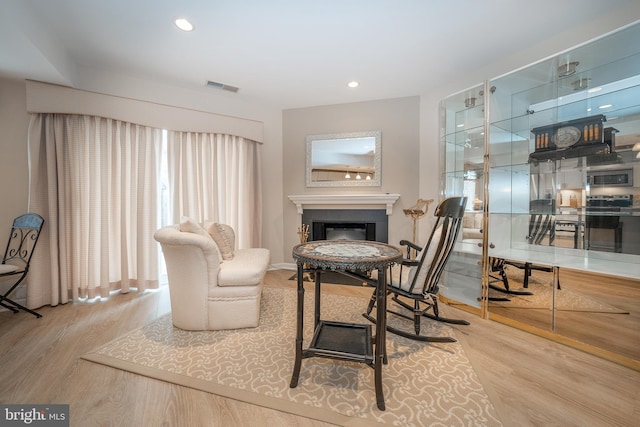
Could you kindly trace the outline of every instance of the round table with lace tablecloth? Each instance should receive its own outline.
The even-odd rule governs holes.
[[[355,361],[365,363],[373,368],[377,405],[380,410],[385,409],[382,387],[382,366],[386,358],[386,272],[388,267],[402,259],[402,253],[398,248],[384,243],[372,241],[324,240],[302,243],[294,247],[292,254],[297,263],[297,312],[296,355],[291,384],[292,389],[297,386],[302,359],[310,357],[321,357]],[[378,271],[375,296],[377,305],[375,342],[370,325],[320,320],[320,285],[323,270],[341,272],[352,276],[361,274],[364,279],[366,272],[374,270]],[[303,318],[304,296],[303,277],[305,270],[315,271],[315,315],[314,336],[308,348],[303,350]]]

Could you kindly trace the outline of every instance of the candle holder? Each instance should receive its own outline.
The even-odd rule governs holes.
[[[298,233],[300,239],[300,243],[305,243],[308,241],[309,233],[309,225],[307,224],[303,224],[297,228],[297,235]]]
[[[309,225],[307,224],[303,224],[297,228],[297,233],[299,236],[300,242],[301,244],[306,243],[307,243],[309,235]],[[303,275],[303,281],[313,281],[313,279],[308,271],[306,271],[305,271]],[[307,270],[308,267],[305,262],[305,264],[303,264],[303,270]]]
[[[423,217],[426,213],[430,204],[435,200],[432,199],[426,200],[419,198],[415,205],[407,209],[403,209],[404,214],[412,219],[413,223],[413,231],[412,242],[417,244],[417,223],[419,219]]]

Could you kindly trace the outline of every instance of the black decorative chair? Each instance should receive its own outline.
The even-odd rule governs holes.
[[[551,199],[539,199],[530,201],[530,213],[528,234],[526,238],[529,244],[541,245],[546,238],[549,245],[553,245],[555,238],[555,200]],[[532,295],[531,291],[522,291],[510,289],[508,280],[505,269],[505,265],[510,265],[520,269],[524,270],[523,287],[528,288],[529,280],[534,270],[547,272],[551,272],[552,268],[547,266],[534,264],[530,262],[521,262],[509,260],[505,260],[501,258],[491,258],[490,263],[490,281],[489,285],[492,289],[509,294],[516,295]],[[498,287],[493,284],[497,282],[502,282],[503,287]],[[490,298],[493,300],[509,300],[505,298]]]
[[[446,264],[450,256],[460,230],[467,200],[467,197],[451,197],[442,201],[436,209],[433,215],[437,218],[425,247],[421,247],[412,242],[404,240],[400,241],[400,245],[407,247],[407,257],[399,265],[395,264],[388,275],[387,292],[393,295],[391,299],[408,312],[395,311],[388,306],[387,312],[412,321],[415,333],[407,332],[387,325],[388,331],[401,336],[422,341],[437,342],[456,342],[453,337],[435,337],[425,336],[420,334],[422,316],[438,321],[455,324],[468,325],[468,321],[446,318],[439,316],[438,301],[439,283]],[[374,323],[375,321],[371,314],[376,301],[374,293],[363,316]],[[414,249],[418,254],[414,260],[409,258]]]
[[[4,256],[0,265],[0,280],[7,278],[12,278],[16,280],[3,295],[0,295],[0,306],[8,309],[16,313],[20,310],[28,312],[39,318],[43,316],[42,315],[25,307],[9,298],[14,291],[24,280],[28,274],[30,262],[44,223],[44,219],[40,215],[33,213],[29,213],[19,216],[14,220]]]

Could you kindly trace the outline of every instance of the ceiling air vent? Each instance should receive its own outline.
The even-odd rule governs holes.
[[[239,89],[240,88],[236,87],[217,82],[211,81],[207,81],[207,86],[210,87],[222,90],[224,90],[236,93]]]

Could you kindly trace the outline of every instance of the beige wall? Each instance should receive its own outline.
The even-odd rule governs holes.
[[[28,178],[27,137],[29,118],[26,109],[25,83],[23,81],[9,80],[0,78],[0,201],[0,244],[3,252],[13,219],[27,211],[28,207]]]
[[[14,218],[28,211],[28,178],[27,137],[29,118],[26,112],[26,106],[25,85],[23,81],[9,80],[0,78],[0,216],[0,258],[4,253],[11,226]],[[14,280],[0,279],[0,292],[4,293],[15,281]],[[24,287],[16,292],[13,296],[19,300],[24,297]]]
[[[296,231],[301,222],[301,218],[292,202],[288,199],[288,195],[315,194],[378,193],[397,193],[402,196],[394,205],[392,214],[389,218],[389,243],[397,243],[401,239],[411,239],[412,230],[411,221],[404,216],[402,209],[413,205],[419,196],[425,197],[430,195],[419,195],[418,180],[419,175],[420,105],[419,96],[357,103],[286,110],[283,113],[283,198],[285,263],[293,262],[290,251],[299,240]],[[320,187],[306,188],[305,181],[306,135],[363,131],[380,130],[382,135],[382,187]]]
[[[411,236],[410,223],[401,212],[402,207],[411,206],[418,197],[437,199],[439,186],[438,102],[448,95],[480,83],[485,78],[497,76],[539,60],[633,21],[640,15],[640,3],[634,1],[628,8],[614,11],[600,18],[596,26],[590,23],[540,44],[526,46],[514,56],[496,60],[483,69],[470,69],[464,78],[438,83],[434,89],[417,97],[281,111],[254,103],[250,99],[219,91],[205,95],[199,90],[162,85],[150,80],[138,79],[77,66],[77,88],[107,94],[260,121],[264,124],[264,143],[261,147],[263,166],[263,246],[271,249],[273,264],[291,261],[290,250],[297,241],[296,228],[300,221],[294,206],[286,197],[290,194],[329,193],[331,189],[305,188],[304,163],[305,135],[375,129],[383,130],[383,157],[382,188],[362,187],[368,191],[395,192],[402,194],[391,219],[390,242]],[[28,123],[24,82],[0,78],[0,199],[0,239],[13,218],[27,209],[27,154],[26,139]],[[429,226],[429,218],[421,220],[420,234],[423,241]],[[339,188],[335,191],[348,192],[354,189]]]

